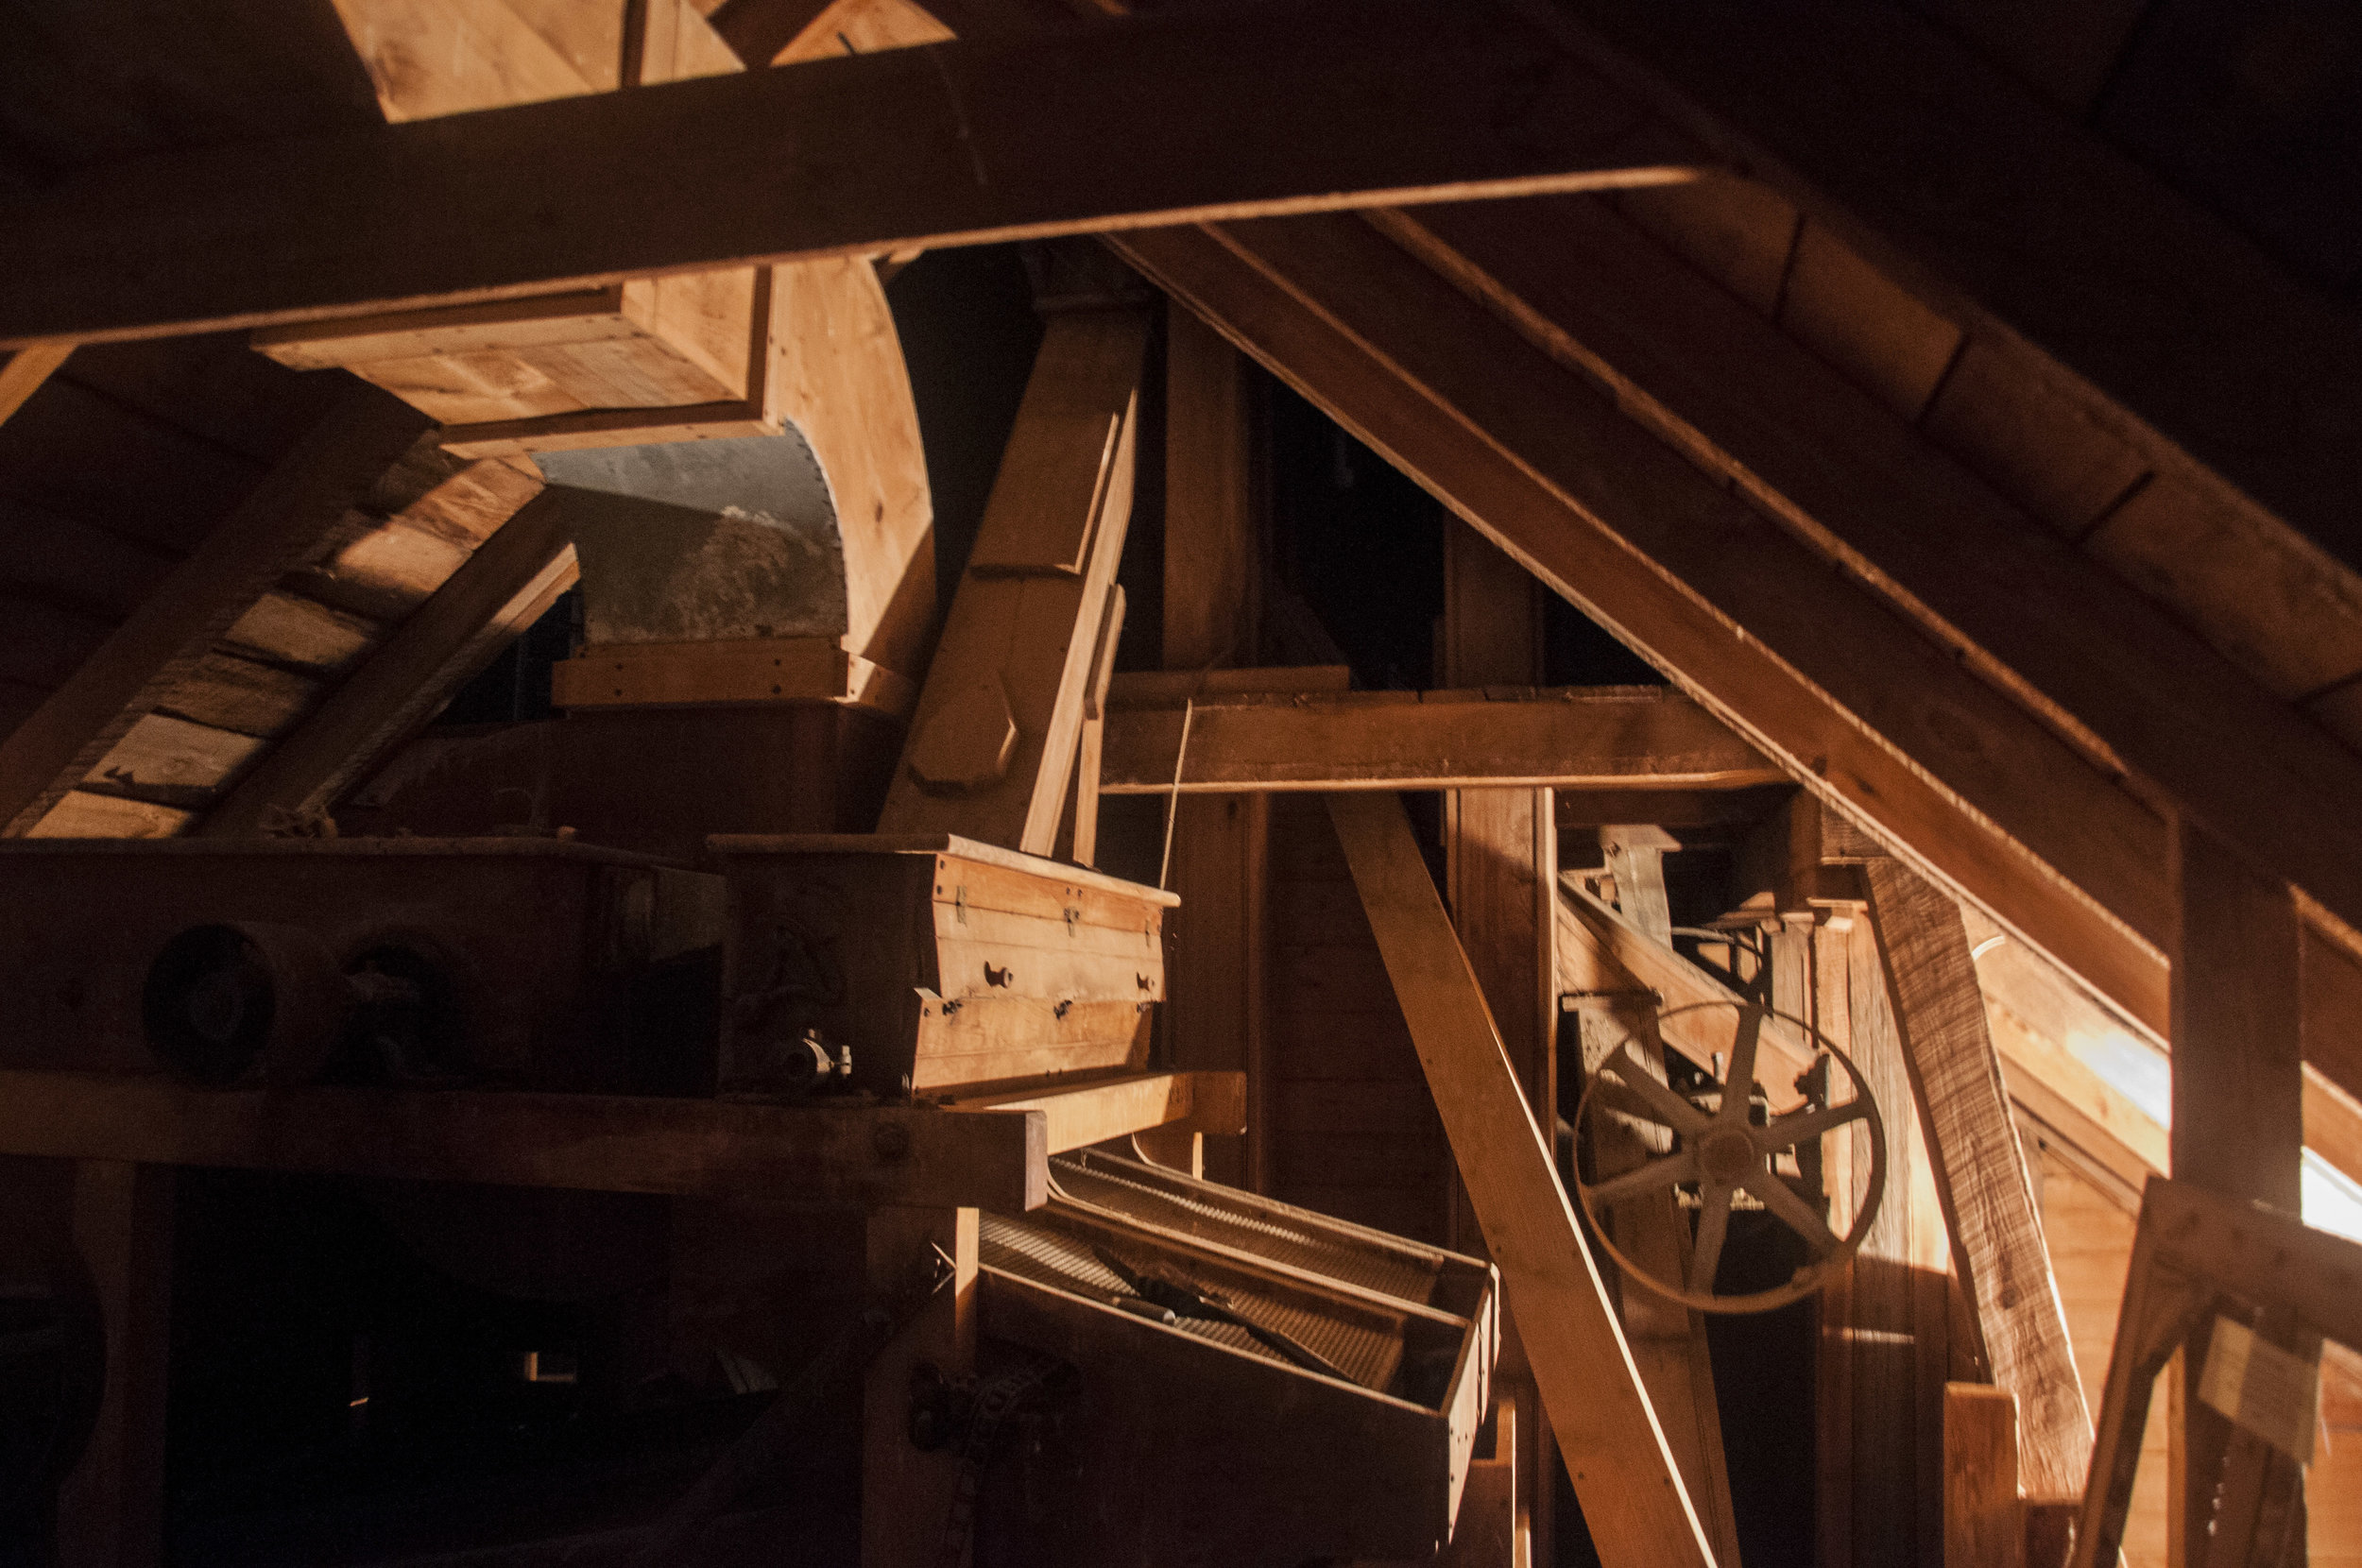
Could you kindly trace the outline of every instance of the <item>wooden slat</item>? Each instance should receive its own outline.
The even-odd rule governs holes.
[[[353,500],[407,448],[425,423],[417,414],[372,388],[352,388],[265,480],[43,706],[0,746],[0,815],[8,819],[7,832],[24,833],[210,648],[302,552],[335,523]]]
[[[256,832],[275,814],[317,812],[440,706],[483,659],[487,636],[550,596],[558,577],[571,575],[573,563],[561,495],[547,492],[525,505],[463,565],[291,734],[278,743],[255,770],[207,816],[202,830],[206,836],[232,836]]]
[[[952,1099],[946,1106],[952,1110],[1039,1110],[1048,1117],[1047,1149],[1052,1155],[1158,1127],[1234,1136],[1245,1123],[1245,1082],[1243,1073],[1194,1071],[1142,1074],[1105,1082]]]
[[[0,1069],[0,1154],[605,1191],[740,1197],[749,1192],[791,1193],[816,1202],[966,1202],[1012,1213],[1038,1206],[1047,1197],[1046,1115],[1034,1111],[944,1112],[898,1108],[809,1109],[710,1100],[465,1091],[418,1093],[357,1088],[208,1090],[157,1078]]]
[[[1943,1568],[2027,1568],[2024,1526],[2018,1491],[2017,1400],[2011,1390],[1975,1384],[1950,1383],[1944,1389],[1943,1429],[1944,1481]]]
[[[2015,1127],[2011,1121],[1961,918],[1954,902],[1898,862],[1877,860],[1863,869],[1874,929],[1944,1211],[1994,1383],[2018,1395],[2023,1430],[2019,1461],[2029,1494],[2057,1497],[2079,1491],[2091,1456],[2092,1428]]]
[[[1610,1568],[1641,1568],[1645,1564],[1710,1564],[1713,1559],[1601,1283],[1467,959],[1458,944],[1399,800],[1380,793],[1329,794],[1327,804],[1474,1207],[1520,1329],[1546,1410],[1600,1559]]]
[[[975,554],[954,597],[879,825],[885,833],[950,832],[1036,855],[1052,851],[1067,801],[1103,610],[1130,520],[1138,385],[1147,337],[1147,319],[1133,313],[1077,313],[1054,319],[1046,334],[979,532]]]
[[[1278,211],[1583,188],[1669,178],[1611,151],[1635,118],[1624,95],[1504,12],[1385,0],[1370,6],[1292,5],[1269,13],[1188,17],[1020,41],[985,39],[504,109],[455,120],[163,157],[78,176],[16,213],[11,234],[16,286],[0,305],[0,344],[176,332],[463,300],[807,255],[869,253]],[[1548,108],[1502,118],[1499,101],[1530,102],[1538,80]],[[581,214],[580,222],[520,221],[534,213]],[[591,218],[631,212],[628,225]]]
[[[2153,938],[2165,926],[2161,823],[2049,730],[1873,599],[1851,588],[1816,555],[1621,417],[1605,398],[1393,246],[1349,219],[1324,218],[1115,237],[1131,260],[1650,659],[1823,800],[1851,814],[2144,1018],[2163,1021],[2165,977]],[[2112,913],[2073,886],[2085,878],[2095,886],[2125,885],[2124,907]]]
[[[1743,788],[1779,781],[1780,771],[1688,698],[1656,688],[1526,689],[1417,693],[1293,694],[1199,704],[1190,719],[1186,757],[1180,754],[1183,713],[1170,709],[1117,711],[1110,719],[1101,788],[1107,793],[1164,793],[1173,788],[1178,758],[1182,793],[1285,790],[1433,789],[1495,786]]]

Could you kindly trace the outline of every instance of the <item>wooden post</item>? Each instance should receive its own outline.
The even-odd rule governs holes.
[[[73,1182],[72,1236],[103,1318],[107,1363],[103,1400],[87,1448],[60,1489],[57,1526],[58,1559],[63,1568],[154,1568],[163,1561],[163,1506],[166,1383],[169,1338],[173,1172],[169,1167],[94,1160],[77,1163]]]
[[[972,1373],[975,1355],[979,1214],[974,1208],[888,1208],[868,1212],[866,1251],[868,1285],[873,1294],[891,1298],[906,1292],[935,1249],[952,1261],[953,1280],[871,1363],[864,1384],[862,1521],[862,1568],[939,1568],[941,1541],[951,1510],[959,1467],[957,1445],[924,1453],[910,1439],[913,1371],[924,1362],[951,1379]]]
[[[1255,663],[1258,656],[1262,547],[1251,401],[1244,362],[1227,341],[1185,310],[1168,314],[1162,665],[1202,678],[1209,671]],[[1212,1179],[1269,1191],[1267,1074],[1263,1069],[1264,903],[1268,859],[1268,805],[1259,793],[1180,799],[1175,808],[1170,885],[1183,899],[1172,920],[1166,1027],[1173,1065],[1190,1069],[1246,1070],[1250,1096],[1247,1134],[1204,1140],[1196,1150]]]
[[[2205,827],[2184,820],[2174,835],[2179,917],[2171,961],[2172,1122],[2168,1144],[2173,1178],[2234,1201],[2263,1202],[2294,1215],[2302,1206],[2302,1090],[2299,920],[2288,887],[2258,874]],[[2278,1470],[2277,1486],[2302,1496],[2302,1471],[2285,1461],[2273,1466],[2267,1449],[2197,1397],[2204,1374],[2211,1319],[2182,1347],[2174,1414],[2175,1484],[2169,1491],[2176,1566],[2215,1562],[2206,1547],[2215,1533],[2217,1502],[2267,1480],[2257,1470]]]
[[[1982,1385],[1949,1382],[1944,1389],[1943,1449],[1944,1473],[1943,1568],[2026,1568],[2023,1511],[2018,1491],[2017,1400],[2011,1391]]]
[[[1472,968],[1453,930],[1398,796],[1374,793],[1336,793],[1326,797],[1355,882],[1493,1259],[1595,1545],[1607,1568],[1711,1564],[1714,1559],[1606,1293]]]
[[[1897,861],[1878,858],[1864,865],[1871,917],[1957,1263],[1993,1383],[2016,1394],[2021,1404],[2021,1471],[2030,1493],[2047,1497],[2070,1496],[2081,1489],[2091,1456],[2092,1429],[2021,1147],[2008,1103],[1961,917],[1957,904]]]

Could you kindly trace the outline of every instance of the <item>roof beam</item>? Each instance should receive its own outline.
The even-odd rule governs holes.
[[[1297,4],[1104,24],[1036,38],[990,37],[319,136],[177,152],[77,174],[10,213],[11,286],[0,299],[0,343],[145,336],[477,300],[796,257],[899,250],[1251,214],[1660,182],[1688,176],[1624,150],[1642,111],[1540,30],[1498,9],[1429,0]]]
[[[0,422],[9,418],[69,357],[75,346],[70,342],[32,343],[19,349],[0,366]]]
[[[1319,217],[1114,237],[1137,264],[1681,684],[1698,701],[1817,795],[2162,1031],[2165,974],[2154,933],[2169,920],[2163,822],[2087,757],[1788,532],[1625,417],[1593,381],[1546,355],[1496,316],[1355,218]]]
[[[1531,786],[1735,790],[1785,782],[1786,775],[1697,704],[1675,691],[1645,688],[1495,689],[1424,692],[1318,692],[1227,697],[1190,705],[1116,710],[1109,714],[1099,788],[1104,794],[1371,789],[1419,790]]]

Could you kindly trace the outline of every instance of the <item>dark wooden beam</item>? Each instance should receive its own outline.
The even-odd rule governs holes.
[[[742,1197],[755,1191],[780,1200],[860,1204],[965,1203],[1017,1213],[1046,1202],[1049,1114],[1039,1108],[953,1112],[887,1107],[839,1110],[696,1099],[472,1091],[411,1092],[360,1088],[207,1089],[157,1078],[0,1069],[0,1154],[605,1191]]]
[[[1034,39],[987,38],[503,109],[351,133],[173,153],[77,175],[10,213],[10,287],[0,300],[0,343],[154,335],[465,301],[796,257],[899,250],[1249,214],[1654,182],[1686,176],[1623,151],[1639,114],[1632,100],[1538,30],[1495,8],[1427,0],[1299,4],[1095,25]]]
[[[1592,381],[1554,360],[1357,218],[1327,217],[1115,236],[1114,244],[1144,270],[1644,656],[1807,789],[2162,1031],[2166,1003],[2159,941],[2168,920],[2162,822],[2103,770],[1903,617],[1621,413]]]
[[[1671,690],[1642,688],[1497,688],[1429,692],[1305,693],[1229,697],[1191,706],[1183,753],[1184,711],[1172,707],[1112,711],[1103,758],[1102,793],[1162,793],[1173,789],[1177,763],[1182,793],[1340,789],[1421,790],[1526,786],[1740,790],[1782,781],[1781,771],[1695,703]]]
[[[0,833],[26,834],[178,681],[208,655],[218,638],[322,537],[429,426],[425,418],[377,388],[354,382],[335,404],[229,517],[222,520],[89,659],[0,745]]]

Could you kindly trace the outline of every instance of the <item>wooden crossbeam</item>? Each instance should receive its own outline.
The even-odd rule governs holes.
[[[893,1107],[848,1109],[591,1095],[315,1087],[222,1090],[187,1085],[164,1078],[0,1069],[0,1154],[605,1191],[742,1197],[751,1192],[813,1202],[962,1204],[1018,1212],[1046,1202],[1049,1112],[1040,1108],[950,1113]]]
[[[219,638],[304,554],[335,527],[346,512],[429,426],[425,418],[375,388],[355,383],[230,516],[223,520],[82,666],[0,744],[0,833],[25,835],[87,774],[145,713],[205,656]]]
[[[1636,116],[1626,95],[1506,11],[1424,0],[1375,0],[1109,24],[1036,39],[988,38],[540,103],[351,133],[178,153],[80,174],[11,213],[11,287],[0,304],[0,343],[152,335],[456,302],[803,256],[891,251],[1277,212],[1648,183],[1687,177],[1621,150]]]
[[[2164,929],[2163,823],[2045,725],[1786,532],[1622,415],[1609,398],[1356,218],[1323,217],[1114,236],[1116,246],[1151,276],[1647,657],[1803,785],[2148,1021],[2165,1019],[2165,970],[2152,932]],[[2097,895],[2119,888],[2137,924]]]
[[[1503,1277],[1505,1293],[1594,1542],[1608,1568],[1670,1564],[1711,1565],[1714,1559],[1592,1258],[1475,976],[1446,912],[1399,799],[1380,792],[1328,794],[1328,809],[1488,1248]]]
[[[1648,688],[1567,688],[1425,692],[1306,693],[1228,697],[1196,705],[1189,716],[1186,755],[1182,750],[1183,712],[1175,708],[1115,710],[1110,716],[1102,766],[1103,793],[1163,793],[1178,786],[1183,793],[1289,790],[1416,789],[1523,786],[1740,789],[1783,781],[1786,775],[1692,701],[1677,693]]]
[[[1870,913],[1944,1214],[1992,1381],[2017,1395],[2023,1430],[2018,1460],[2029,1494],[2056,1498],[2080,1491],[2091,1452],[2092,1427],[2020,1143],[2011,1115],[1960,913],[1951,899],[1898,862],[1881,859],[1864,867]]]
[[[275,814],[324,811],[341,792],[443,706],[455,690],[573,582],[576,572],[562,491],[545,491],[511,517],[350,676],[203,819],[200,836],[222,837],[258,833]]]

